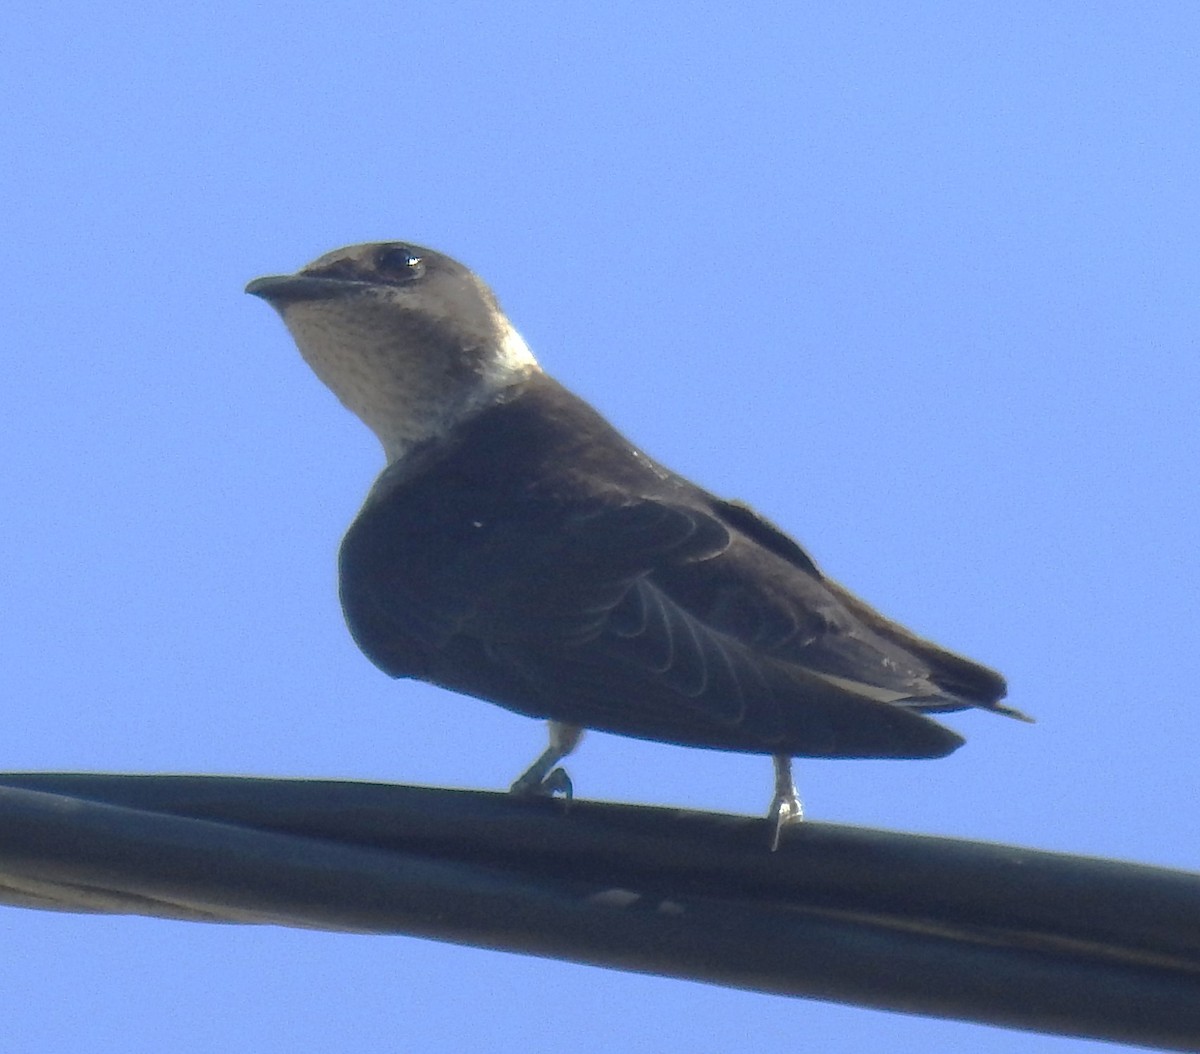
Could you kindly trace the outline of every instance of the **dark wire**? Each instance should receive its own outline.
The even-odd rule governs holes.
[[[1032,1030],[1181,1050],[1200,1050],[1200,875],[1014,847],[813,823],[792,829],[779,852],[768,853],[764,820],[591,802],[524,801],[500,794],[350,782],[179,776],[134,776],[39,773],[0,775],[0,902],[26,907],[413,935],[731,986]]]

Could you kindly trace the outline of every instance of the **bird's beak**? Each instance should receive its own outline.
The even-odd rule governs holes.
[[[245,288],[246,293],[257,296],[277,307],[291,302],[329,299],[343,296],[356,289],[361,289],[365,283],[327,277],[319,277],[299,273],[291,275],[264,276],[251,281]]]
[[[307,283],[303,277],[295,275],[278,275],[257,278],[250,282],[245,288],[246,293],[257,296],[273,304],[301,298],[296,295]]]
[[[244,291],[249,294],[259,296],[265,299],[270,299],[273,288],[279,288],[288,284],[290,276],[265,276],[253,280],[247,284]]]

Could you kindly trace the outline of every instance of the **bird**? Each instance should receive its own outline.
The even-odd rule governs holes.
[[[775,790],[766,816],[772,850],[804,814],[792,774],[792,758],[935,758],[950,754],[965,740],[927,715],[976,708],[1029,721],[1002,701],[1008,691],[1002,675],[918,636],[885,617],[824,574],[796,541],[745,503],[718,497],[653,460],[586,402],[546,374],[483,280],[454,258],[414,244],[394,241],[349,246],[327,253],[294,273],[256,278],[245,289],[274,307],[315,375],[378,437],[387,461],[339,547],[339,597],[351,636],[367,658],[391,677],[418,679],[549,722],[549,745],[509,788],[515,795],[571,795],[571,783],[561,765],[587,728],[678,745],[771,756]]]

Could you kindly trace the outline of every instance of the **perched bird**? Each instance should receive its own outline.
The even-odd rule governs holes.
[[[339,593],[350,631],[365,655],[390,676],[418,678],[550,722],[550,746],[512,787],[518,794],[570,789],[559,764],[587,728],[684,745],[772,755],[777,777],[769,818],[773,848],[783,828],[803,815],[791,775],[792,757],[921,758],[945,756],[963,743],[960,736],[923,715],[975,707],[1022,718],[1000,702],[1007,689],[1001,675],[930,643],[885,618],[823,574],[797,543],[746,505],[717,498],[649,458],[614,429],[597,411],[545,374],[487,286],[465,266],[442,254],[408,243],[389,242],[346,247],[322,256],[293,275],[258,278],[246,288],[276,308],[312,370],[380,438],[388,463],[341,543]]]

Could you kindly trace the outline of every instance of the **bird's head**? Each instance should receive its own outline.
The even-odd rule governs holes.
[[[245,289],[275,306],[314,373],[378,435],[390,462],[398,459],[414,445],[449,430],[465,416],[493,402],[539,368],[531,352],[505,316],[491,290],[465,266],[444,255],[409,243],[387,242],[351,246],[325,254],[294,274],[256,278]]]

